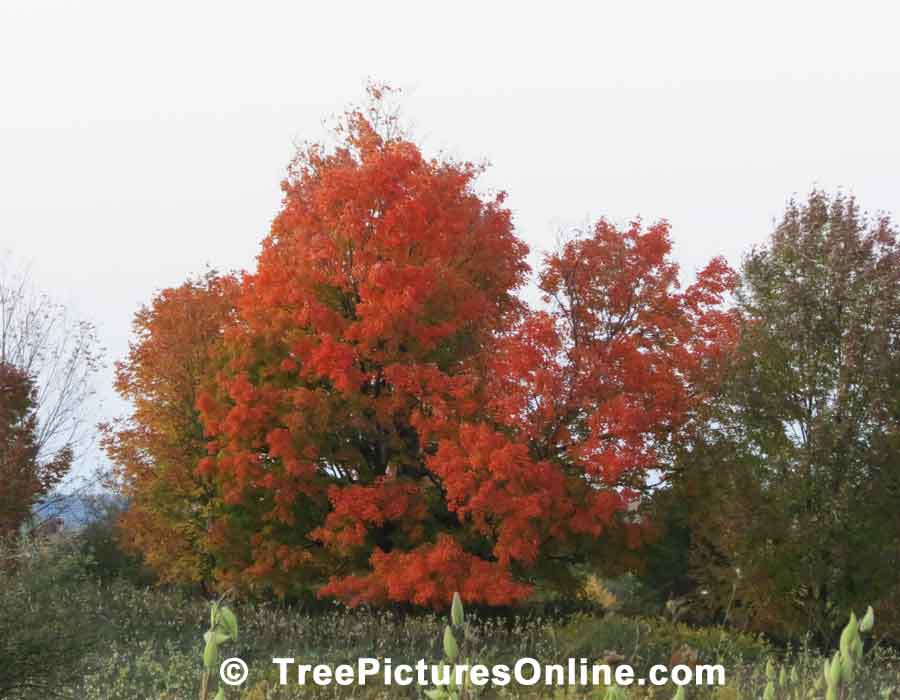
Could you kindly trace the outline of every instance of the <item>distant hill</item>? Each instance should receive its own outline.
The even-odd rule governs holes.
[[[34,510],[37,517],[42,521],[54,518],[60,518],[66,528],[79,529],[95,520],[111,507],[123,507],[125,502],[120,497],[107,493],[99,493],[77,494],[58,494],[48,499],[43,503],[36,506]]]

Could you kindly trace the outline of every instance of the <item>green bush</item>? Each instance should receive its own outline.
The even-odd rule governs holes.
[[[729,665],[751,664],[767,657],[773,650],[762,637],[739,633],[722,628],[695,628],[663,618],[630,618],[615,613],[606,616],[576,615],[554,631],[565,656],[597,659],[611,653],[623,656],[625,661],[639,670],[646,670],[653,664],[669,662],[673,655],[687,649],[695,651],[700,663],[720,662]]]
[[[58,537],[37,542],[20,542],[0,549],[0,656],[0,698],[42,698],[68,690],[71,679],[83,675],[86,656],[99,645],[105,604],[100,588],[92,583],[87,573],[90,563],[71,540]]]

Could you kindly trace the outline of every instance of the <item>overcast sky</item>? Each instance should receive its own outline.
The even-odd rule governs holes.
[[[688,274],[713,255],[723,254],[736,265],[749,246],[764,241],[789,196],[817,186],[854,192],[865,208],[898,213],[900,185],[900,12],[890,2],[546,2],[225,2],[94,0],[0,0],[0,248],[29,264],[38,286],[98,325],[112,361],[126,353],[131,315],[157,291],[209,266],[249,268],[280,202],[279,182],[298,142],[326,137],[325,119],[362,97],[367,76],[400,87],[405,117],[426,151],[493,163],[483,186],[507,190],[519,233],[536,252],[551,246],[559,229],[604,216],[623,223],[638,215],[672,222],[677,257]],[[123,409],[113,398],[108,374],[98,383],[106,415]]]

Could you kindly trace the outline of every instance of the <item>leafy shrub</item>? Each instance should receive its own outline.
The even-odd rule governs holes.
[[[719,662],[732,665],[753,663],[765,658],[772,651],[769,645],[760,637],[740,633],[721,628],[696,628],[661,618],[630,618],[617,614],[602,616],[577,615],[554,631],[564,655],[571,657],[599,658],[611,652],[624,656],[626,662],[638,669],[647,669],[651,665],[670,660],[674,654],[685,648],[695,651],[700,662]]]
[[[73,541],[57,537],[37,542],[21,542],[0,550],[3,559],[0,571],[0,657],[0,697],[20,698],[43,697],[68,687],[70,678],[82,675],[84,658],[100,642],[101,614],[104,602],[100,588],[92,584],[87,573],[89,563]]]
[[[579,592],[579,598],[592,603],[602,610],[613,610],[619,605],[619,601],[616,595],[612,593],[602,580],[597,576],[592,574],[587,577],[584,584]]]
[[[659,592],[647,584],[643,579],[631,574],[627,574],[613,578],[607,578],[601,579],[604,588],[617,600],[613,609],[622,615],[634,617],[640,617],[661,615],[664,609],[663,600]]]

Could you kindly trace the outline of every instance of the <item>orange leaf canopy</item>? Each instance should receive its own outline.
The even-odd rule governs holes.
[[[221,371],[198,403],[211,444],[200,470],[218,482],[223,499],[211,535],[223,584],[268,584],[281,591],[326,580],[319,593],[353,603],[399,601],[434,607],[447,605],[456,589],[468,600],[501,605],[526,598],[543,566],[584,553],[614,523],[630,529],[629,543],[638,544],[642,523],[625,515],[647,470],[658,466],[660,447],[687,423],[717,358],[733,338],[733,319],[719,307],[732,282],[730,270],[717,260],[684,292],[678,291],[666,225],[620,231],[606,223],[547,259],[540,283],[548,301],[543,311],[528,310],[516,295],[528,275],[526,245],[516,237],[503,194],[484,198],[474,188],[481,169],[468,163],[426,159],[412,142],[377,129],[369,115],[353,112],[338,149],[307,148],[298,159],[284,185],[284,204],[263,246],[256,271],[242,280],[237,320],[227,333]]]

